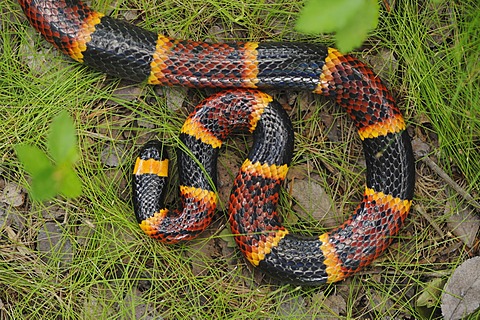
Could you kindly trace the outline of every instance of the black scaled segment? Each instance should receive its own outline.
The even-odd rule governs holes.
[[[270,254],[266,255],[264,260],[260,261],[259,266],[266,273],[280,280],[295,284],[307,284],[312,285],[326,283],[328,276],[324,262],[324,257],[321,248],[322,243],[317,238],[305,239],[297,237],[293,235],[286,235],[277,246],[273,248]]]
[[[145,173],[147,174],[134,174],[132,183],[133,193],[132,191],[134,210],[136,216],[137,222],[140,223],[165,207],[163,203],[167,181],[167,177],[161,177],[155,174]],[[160,161],[168,159],[168,156],[162,145],[157,141],[150,141],[142,147],[138,157],[143,160],[154,159],[152,160]]]
[[[377,191],[379,191],[397,198],[411,200],[413,197],[415,173],[413,154],[409,136],[405,130],[400,133],[390,133],[386,135],[371,139],[363,139],[363,148],[365,156],[367,168],[367,186]],[[399,156],[399,154],[404,154],[404,156]]]
[[[203,142],[190,135],[182,133],[180,136],[180,140],[185,144],[186,149],[192,153],[190,154],[185,152],[182,148],[178,148],[177,154],[178,158],[179,176],[180,185],[187,185],[192,187],[210,191],[215,191],[209,181],[209,176],[215,186],[216,184],[217,161],[219,148],[214,148],[210,145]]]
[[[254,131],[254,143],[249,154],[248,158],[252,163],[259,162],[262,164],[266,163],[269,165],[282,165],[291,163],[294,140],[293,128],[290,119],[285,111],[277,101],[272,101],[265,109]]]
[[[123,21],[114,19],[106,16],[101,18],[101,22],[95,26],[95,30],[91,36],[91,41],[87,43],[87,50],[83,53],[84,57],[84,63],[100,71],[116,77],[137,82],[141,82],[147,79],[150,74],[151,68],[150,64],[152,61],[156,46],[157,34],[140,28]]]
[[[317,87],[328,52],[327,48],[323,45],[300,43],[289,43],[268,42],[264,43],[259,43],[257,50],[258,72],[257,78],[259,79],[258,87],[271,87],[294,88],[313,90]]]

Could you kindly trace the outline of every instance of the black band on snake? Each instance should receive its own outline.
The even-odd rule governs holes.
[[[207,99],[189,116],[182,129],[181,139],[190,151],[179,151],[181,210],[169,211],[163,207],[162,197],[168,173],[167,155],[155,141],[143,147],[134,168],[133,197],[135,213],[141,228],[151,237],[170,243],[192,239],[208,226],[216,209],[216,195],[212,186],[215,182],[217,157],[220,146],[232,131],[242,130],[254,133],[254,145],[235,180],[229,203],[229,222],[236,241],[247,260],[267,273],[288,282],[311,285],[342,280],[369,264],[387,248],[401,227],[410,209],[414,186],[414,159],[404,120],[391,95],[378,77],[364,64],[353,57],[318,44],[275,42],[258,43],[254,42],[208,43],[168,38],[101,14],[77,0],[18,0],[29,21],[47,40],[73,59],[113,76],[140,82],[169,86],[232,88]],[[293,135],[290,121],[282,108],[267,95],[257,90],[267,88],[305,90],[332,97],[351,117],[362,140],[367,166],[367,176],[364,196],[354,213],[339,227],[317,237],[305,239],[291,234],[281,224],[277,209],[279,191],[287,173],[293,151]]]

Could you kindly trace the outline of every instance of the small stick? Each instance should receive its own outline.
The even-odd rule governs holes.
[[[445,238],[445,234],[441,228],[440,227],[429,214],[425,211],[423,207],[419,205],[415,205],[414,207],[416,211],[420,213],[422,217],[424,217],[436,231],[441,237],[443,239]]]
[[[480,203],[475,200],[468,192],[459,185],[451,178],[449,177],[447,173],[443,170],[433,161],[427,156],[426,156],[422,158],[433,171],[435,172],[443,179],[457,192],[465,199],[469,202],[469,204],[476,208],[480,210]]]

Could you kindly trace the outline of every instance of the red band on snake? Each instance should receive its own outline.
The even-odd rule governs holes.
[[[165,242],[175,242],[192,239],[209,225],[216,207],[215,183],[216,161],[219,147],[233,129],[253,132],[255,139],[254,145],[235,180],[229,204],[229,221],[238,246],[248,260],[269,274],[289,282],[308,285],[339,281],[351,275],[370,263],[386,249],[403,224],[411,205],[415,180],[413,155],[404,120],[391,95],[378,77],[364,64],[355,58],[319,44],[275,42],[252,42],[208,43],[168,38],[94,11],[81,2],[74,0],[18,0],[29,21],[49,42],[74,59],[109,75],[136,81],[146,81],[152,84],[195,87],[242,88],[221,93],[207,99],[190,115],[182,129],[181,139],[191,152],[179,152],[182,210],[170,211],[163,207],[162,195],[166,181],[168,162],[161,146],[152,141],[143,148],[135,166],[133,187],[135,214],[142,229],[150,236]],[[367,166],[367,176],[364,197],[353,214],[341,226],[317,237],[305,239],[291,234],[281,224],[276,208],[280,188],[287,172],[293,146],[293,136],[290,123],[283,110],[266,94],[253,89],[271,88],[308,91],[332,97],[351,117],[362,140]]]

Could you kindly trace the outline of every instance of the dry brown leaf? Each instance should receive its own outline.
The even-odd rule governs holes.
[[[461,264],[454,272],[446,284],[442,298],[442,302],[441,307],[443,316],[447,320],[453,320],[462,319],[472,313],[480,307],[480,257],[474,257]]]
[[[322,186],[310,178],[309,180],[294,180],[292,188],[292,196],[296,199],[297,203],[301,210],[297,210],[298,212],[302,211],[310,215],[317,220],[321,220],[326,227],[336,226],[338,223],[335,219],[337,216],[333,200],[325,191]]]
[[[474,214],[474,210],[469,210],[466,208],[459,208],[458,212],[452,215],[448,218],[447,223],[448,228],[453,234],[459,238],[470,248],[473,246],[476,240],[476,235],[480,227],[480,218]],[[449,201],[448,202],[445,211],[453,210]]]

